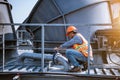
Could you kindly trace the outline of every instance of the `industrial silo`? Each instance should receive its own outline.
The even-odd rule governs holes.
[[[0,58],[0,65],[4,65],[7,61],[14,59],[17,55],[16,46],[16,38],[14,26],[10,25],[3,25],[6,23],[10,23],[8,24],[13,23],[11,12],[12,6],[6,1],[8,0],[0,0],[0,25],[1,23],[0,28],[0,55],[1,53]]]

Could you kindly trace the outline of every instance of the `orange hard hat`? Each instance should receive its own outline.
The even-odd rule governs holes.
[[[66,31],[66,36],[68,36],[70,32],[76,32],[77,30],[78,29],[74,26],[68,26],[67,30]]]

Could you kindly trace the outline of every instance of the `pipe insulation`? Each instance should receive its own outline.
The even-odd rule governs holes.
[[[64,66],[64,71],[68,71],[69,67],[69,64],[67,58],[63,56],[59,53],[54,54],[56,55],[48,54],[44,54],[44,60],[47,61],[45,60],[49,61],[53,61],[57,63],[55,64],[59,63]],[[42,54],[34,53],[30,53],[24,52],[26,53],[23,53],[19,56],[18,61],[18,62],[23,63],[26,58],[35,59],[41,60],[42,58]]]
[[[42,58],[42,54],[34,53],[30,53],[24,52],[26,53],[23,53],[20,55],[18,60],[21,62],[24,62],[24,59],[27,58],[36,59],[41,60]],[[53,55],[49,54],[44,54],[44,60],[52,60],[53,59]]]

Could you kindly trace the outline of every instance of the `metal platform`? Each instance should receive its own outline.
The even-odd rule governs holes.
[[[96,66],[98,67],[92,66],[90,70],[90,74],[88,74],[88,70],[80,72],[76,72],[72,73],[71,72],[67,72],[63,70],[63,66],[61,65],[55,65],[51,66],[48,64],[46,64],[44,70],[43,74],[44,73],[51,73],[56,74],[54,73],[59,74],[69,74],[73,75],[71,74],[84,75],[93,75],[97,76],[95,75],[106,76],[119,76],[120,78],[120,68],[117,68],[120,66],[114,66],[113,68],[113,65],[109,66],[111,65],[107,66],[109,65],[104,65],[104,67],[98,66],[100,67]],[[29,63],[25,65],[26,64],[22,65],[12,65],[14,64],[10,65],[10,62],[7,66],[6,64],[3,71],[2,69],[4,68],[2,67],[0,67],[0,71],[4,73],[29,73],[27,74],[32,73],[42,73],[41,68],[41,66],[39,62],[37,61],[33,63],[32,60],[30,64]],[[38,65],[36,65],[37,62]]]
[[[14,65],[15,66],[11,65],[12,66],[8,65],[10,66],[6,66],[4,71],[0,73],[0,78],[2,78],[4,80],[13,80],[11,79],[16,80],[40,80],[38,79],[43,80],[47,80],[47,79],[51,80],[55,79],[56,80],[81,80],[79,79],[86,80],[120,80],[120,69],[108,68],[96,68],[90,69],[90,73],[89,75],[87,70],[82,72],[65,72],[60,70],[60,69],[53,67],[52,66],[52,70],[46,68],[46,70],[47,70],[49,71],[41,72],[41,68],[40,66],[28,65],[26,66],[25,64],[24,66]],[[6,74],[9,78],[10,77],[9,79],[5,77]],[[14,79],[15,78],[17,79]]]

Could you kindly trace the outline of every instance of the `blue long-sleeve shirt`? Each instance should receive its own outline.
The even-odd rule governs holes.
[[[62,48],[69,48],[75,44],[82,44],[83,43],[83,39],[85,39],[82,35],[82,39],[80,36],[82,34],[78,33],[72,38],[72,39],[68,41],[61,45],[59,46]]]

